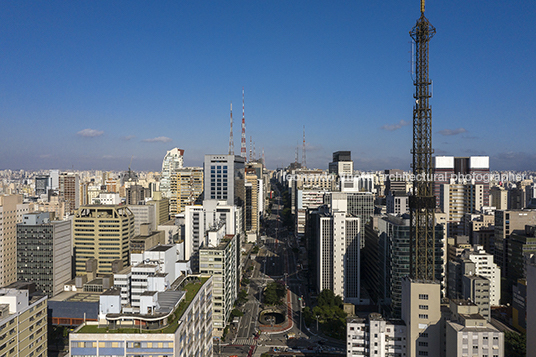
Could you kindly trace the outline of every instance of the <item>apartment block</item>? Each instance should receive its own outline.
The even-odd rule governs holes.
[[[51,214],[46,212],[24,214],[22,223],[17,224],[17,281],[32,282],[36,284],[36,288],[49,297],[53,297],[63,291],[63,284],[72,279],[72,239],[71,220],[57,221],[50,220]]]
[[[7,357],[24,356],[46,357],[48,355],[47,348],[47,296],[32,296],[31,291],[31,287],[22,289],[12,288],[0,288],[0,354]]]
[[[347,320],[347,357],[361,356],[374,357],[401,357],[406,356],[406,336],[407,332],[405,323],[401,320],[386,319],[377,313],[372,313],[366,318],[352,317]]]
[[[24,214],[29,213],[29,205],[23,203],[22,195],[0,195],[0,286],[5,286],[17,280],[17,224],[22,222]]]

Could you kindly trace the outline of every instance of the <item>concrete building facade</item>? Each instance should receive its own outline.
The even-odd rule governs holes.
[[[72,231],[71,220],[57,221],[51,221],[49,212],[24,214],[22,223],[17,224],[17,281],[34,282],[37,289],[42,291],[47,296],[52,297],[62,292],[64,283],[72,279]]]

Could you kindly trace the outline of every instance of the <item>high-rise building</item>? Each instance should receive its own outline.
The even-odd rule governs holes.
[[[353,175],[353,162],[351,159],[351,151],[338,151],[333,153],[333,161],[329,165],[329,173],[333,173],[339,176],[349,176]]]
[[[80,188],[79,175],[74,173],[61,173],[59,176],[59,192],[60,198],[64,199],[68,207],[68,212],[72,213],[80,207]]]
[[[327,289],[342,297],[344,301],[356,304],[360,303],[361,284],[360,275],[360,219],[349,214],[344,210],[337,208],[328,209],[321,207],[313,217],[315,230],[312,237],[315,241],[316,252],[315,256],[317,260],[314,264],[316,268],[316,285],[318,292]]]
[[[197,204],[201,203],[203,192],[203,168],[189,167],[175,170],[172,174],[170,180],[170,215],[174,216],[175,215],[184,212],[185,206]]]
[[[508,208],[508,191],[503,188],[499,186],[495,186],[490,189],[490,206],[494,207],[498,210],[507,210]]]
[[[508,266],[507,262],[508,256],[508,244],[510,236],[514,230],[524,231],[526,225],[536,225],[536,210],[497,210],[495,213],[495,227],[493,241],[493,251],[491,252],[494,256],[495,263],[501,268],[503,277],[508,276]]]
[[[226,235],[224,224],[207,231],[209,244],[200,249],[200,274],[211,274],[214,280],[213,299],[213,314],[214,336],[222,337],[224,329],[233,309],[233,305],[237,297],[237,281],[239,280],[237,268],[237,260],[241,258],[237,253],[237,235]]]
[[[36,284],[36,288],[49,297],[53,297],[63,291],[63,284],[72,279],[72,258],[71,254],[72,248],[71,220],[55,221],[51,220],[50,213],[46,212],[24,214],[22,223],[17,224],[17,280]]]
[[[30,286],[23,289],[11,288],[0,288],[0,355],[12,357],[25,356],[45,357],[48,355],[47,338],[48,327],[47,318],[47,296],[32,296]]]
[[[108,274],[112,272],[112,262],[116,260],[122,260],[124,268],[129,265],[129,250],[130,240],[134,235],[134,216],[128,207],[119,205],[119,206],[90,205],[88,206],[82,206],[76,213],[74,219],[74,230],[75,267],[77,275],[83,275],[86,271],[86,262],[91,259],[97,259],[97,274]]]
[[[142,224],[147,224],[150,231],[156,230],[157,226],[156,210],[157,206],[149,204],[135,204],[127,206],[134,216],[134,236],[140,235],[140,228]]]
[[[378,218],[377,225],[377,230],[373,232],[369,230],[367,233],[367,244],[371,241],[371,245],[376,247],[377,251],[371,253],[378,257],[377,269],[378,269],[377,281],[370,281],[368,285],[376,285],[379,289],[379,303],[385,308],[389,315],[396,318],[400,318],[402,306],[402,278],[410,274],[410,223],[409,214],[399,216],[389,215]],[[443,266],[444,256],[444,252],[441,226],[436,224],[435,241],[436,254],[435,252],[436,265],[434,270],[436,274],[435,279],[439,283],[444,283],[444,270]]]
[[[137,184],[133,184],[126,188],[126,204],[129,205],[136,205],[140,203],[141,202],[145,203],[145,199],[150,197],[151,193],[149,189]]]
[[[228,205],[235,205],[243,208],[245,204],[245,160],[241,157],[233,155],[205,155],[204,168],[204,192],[204,200],[221,200],[226,201]]]
[[[440,197],[441,184],[461,183],[465,183],[477,185],[482,185],[483,201],[483,206],[489,206],[489,156],[483,156],[459,157],[447,156],[436,156],[434,159],[434,196]],[[437,200],[438,208],[440,202]]]
[[[441,311],[440,309],[441,289],[439,284],[435,282],[415,280],[405,277],[402,281],[402,319],[406,324],[407,338],[407,357],[430,356],[441,356]]]
[[[51,185],[50,181],[51,181],[50,177],[47,175],[40,175],[35,177],[35,194],[36,196],[47,195],[49,189]]]
[[[527,307],[532,307],[536,306],[536,260],[533,256],[527,263],[526,270],[527,270],[526,289],[526,304],[527,308],[526,313],[526,337],[527,335],[526,344],[526,351],[536,351],[536,338],[533,337],[536,336],[536,309]]]
[[[17,280],[17,224],[22,222],[24,214],[29,213],[29,205],[23,203],[21,195],[0,195],[0,286],[6,286]]]
[[[376,357],[401,356],[405,356],[407,347],[406,338],[407,331],[404,321],[384,318],[379,313],[372,313],[366,318],[353,317],[347,319],[347,357],[360,356]]]
[[[526,256],[530,256],[532,254],[536,254],[536,225],[526,225],[524,231],[519,230],[513,231],[508,240],[507,247],[507,258],[505,263],[507,271],[506,275],[507,281],[507,286],[510,287],[516,283],[518,279],[526,278]]]
[[[446,322],[446,357],[468,356],[485,357],[504,357],[504,333],[500,331],[488,322],[485,318],[480,315],[478,306],[466,300],[450,300],[451,317]]]
[[[169,221],[169,199],[162,196],[161,192],[155,191],[152,196],[152,200],[146,202],[146,204],[155,206],[156,216],[155,215],[157,225],[165,223]]]
[[[474,214],[480,211],[484,204],[484,186],[480,184],[468,184],[441,184],[439,197],[440,207],[447,216],[447,236],[449,237],[465,233],[464,232],[464,227],[460,225],[465,214]]]
[[[254,169],[246,169],[246,176],[245,191],[246,195],[245,206],[245,229],[248,236],[248,242],[255,243],[260,228],[259,225],[259,202],[258,198],[259,194],[259,181],[256,173]]]
[[[171,178],[173,173],[177,170],[183,168],[184,160],[183,156],[185,151],[182,149],[174,148],[174,149],[167,151],[162,163],[162,167],[160,183],[160,193],[161,191],[164,198],[171,198]]]

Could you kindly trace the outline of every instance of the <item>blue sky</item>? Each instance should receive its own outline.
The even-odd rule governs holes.
[[[2,127],[0,169],[127,169],[131,158],[133,170],[160,170],[163,155],[174,147],[185,148],[185,164],[200,167],[205,153],[227,153],[229,137],[229,103],[233,101],[235,152],[239,154],[242,87],[245,87],[246,139],[252,136],[258,153],[264,148],[268,169],[293,162],[298,141],[301,155],[302,127],[306,126],[308,167],[326,168],[333,151],[350,149],[357,169],[409,168],[411,157],[413,88],[410,70],[411,48],[409,33],[419,16],[419,1],[289,1],[49,1],[0,1],[0,108]],[[536,106],[536,1],[429,1],[426,5],[426,16],[438,31],[430,44],[430,76],[433,81],[433,147],[438,155],[490,155],[491,169],[536,170],[536,149],[533,143]]]

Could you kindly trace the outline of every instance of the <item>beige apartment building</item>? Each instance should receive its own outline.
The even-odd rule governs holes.
[[[23,203],[22,195],[10,195],[4,196],[0,195],[0,286],[5,286],[17,280],[17,246],[16,242],[17,234],[17,224],[22,222],[24,214],[29,213],[29,205]]]
[[[189,167],[185,168],[177,169],[171,173],[170,181],[169,202],[169,213],[173,215],[184,212],[185,206],[192,205],[199,201],[203,193],[203,185],[204,179],[202,167]]]
[[[43,357],[47,356],[47,296],[31,297],[28,290],[12,288],[0,288],[0,355],[7,357],[24,356]]]

